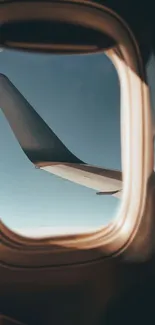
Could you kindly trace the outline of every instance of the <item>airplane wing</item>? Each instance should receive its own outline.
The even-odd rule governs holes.
[[[61,141],[49,127],[24,97],[6,76],[0,73],[0,106],[5,116],[21,147],[29,159],[36,167],[80,185],[99,191],[100,194],[105,195],[109,194],[118,197],[122,189],[122,173],[119,171],[105,169],[89,165],[84,162],[74,155]]]

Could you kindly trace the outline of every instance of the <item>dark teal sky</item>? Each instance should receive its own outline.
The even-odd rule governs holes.
[[[109,168],[121,169],[120,132],[120,93],[118,77],[115,68],[109,59],[103,54],[97,54],[76,56],[62,56],[24,53],[6,50],[0,53],[0,73],[4,73],[10,79],[68,148],[81,159],[88,163]],[[84,227],[99,227],[112,219],[119,204],[119,200],[109,196],[97,196],[95,191],[77,185],[40,170],[36,170],[21,149],[0,109],[0,146],[1,150],[0,163],[0,215],[7,226],[13,229],[20,228],[77,226]]]

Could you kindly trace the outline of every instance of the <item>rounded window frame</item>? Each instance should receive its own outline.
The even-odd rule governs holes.
[[[34,268],[64,266],[75,264],[88,262],[120,253],[126,248],[135,236],[139,228],[145,208],[147,188],[147,183],[153,169],[153,152],[152,133],[148,126],[151,125],[150,104],[147,84],[145,80],[145,75],[143,71],[143,66],[137,43],[134,37],[124,21],[111,10],[103,6],[87,1],[71,1],[29,3],[31,2],[11,3],[7,3],[0,7],[0,21],[25,18],[27,14],[31,19],[46,18],[51,18],[51,15],[58,15],[60,19],[61,16],[67,20],[100,29],[104,33],[110,36],[116,41],[117,45],[115,48],[107,50],[106,53],[113,62],[119,75],[121,96],[121,122],[122,160],[123,179],[124,184],[122,202],[117,218],[107,226],[102,229],[89,234],[62,236],[52,238],[38,239],[25,238],[12,232],[0,220],[0,257],[1,263],[19,268]]]

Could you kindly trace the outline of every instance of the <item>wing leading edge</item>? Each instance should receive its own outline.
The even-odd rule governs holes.
[[[0,73],[0,106],[5,116],[21,147],[31,162],[37,167],[58,176],[83,186],[99,191],[97,194],[105,195],[110,194],[117,197],[121,197],[122,185],[122,173],[119,171],[105,169],[89,165],[84,162],[74,155],[61,141],[49,127],[24,97],[6,76]]]

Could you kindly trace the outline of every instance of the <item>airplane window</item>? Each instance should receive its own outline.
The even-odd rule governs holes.
[[[120,85],[116,69],[110,59],[103,53],[79,55],[62,55],[40,54],[9,50],[2,50],[0,54],[0,144],[1,151],[0,162],[0,214],[2,222],[12,230],[25,236],[34,237],[41,237],[67,233],[80,233],[90,231],[102,226],[113,220],[115,216],[121,201],[120,195],[122,188],[121,161],[120,116]]]

